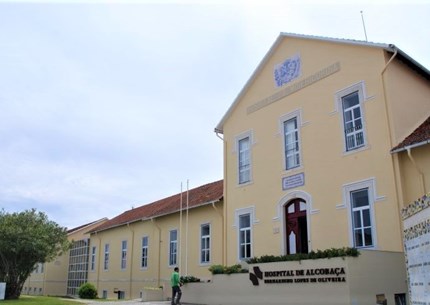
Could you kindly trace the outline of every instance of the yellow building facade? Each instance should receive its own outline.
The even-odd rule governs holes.
[[[391,153],[392,149],[401,142],[430,116],[430,74],[427,70],[395,46],[382,44],[281,33],[252,76],[215,129],[224,139],[225,252],[226,264],[233,264],[254,256],[306,253],[312,250],[344,247],[348,246],[367,250],[403,252],[400,209],[429,190],[429,144],[413,151],[421,173],[417,173],[417,167],[405,153]]]
[[[166,299],[170,294],[170,277],[174,267],[179,266],[181,275],[191,275],[202,280],[209,279],[210,275],[208,268],[213,264],[220,264],[223,242],[221,233],[223,229],[223,184],[222,180],[198,187],[190,190],[125,212],[91,231],[91,238],[88,277],[88,281],[95,285],[101,298],[108,298],[131,299],[141,298],[149,300],[148,295],[160,289],[159,297]]]
[[[81,284],[88,281],[88,255],[90,235],[89,236],[88,231],[104,223],[108,218],[104,218],[99,220],[68,230],[68,239],[73,245],[71,250],[57,257],[51,262],[37,265],[35,269],[28,278],[24,284],[22,293],[32,295],[50,295],[55,296],[76,295],[77,289]]]
[[[375,298],[374,286],[386,290],[389,302],[401,302],[405,297],[404,279],[398,279],[398,274],[403,274],[405,266],[398,266],[403,258],[403,235],[401,209],[430,191],[430,72],[394,45],[382,44],[281,33],[214,131],[223,138],[224,156],[224,179],[188,190],[129,211],[84,231],[88,239],[87,279],[96,286],[100,298],[149,299],[165,299],[170,295],[169,280],[174,267],[179,266],[181,275],[192,275],[204,281],[212,278],[208,268],[216,264],[230,265],[245,264],[247,259],[255,256],[293,254],[333,248],[353,247],[366,251],[365,270],[372,270],[372,262],[386,262],[387,266],[378,263],[381,270],[387,267],[386,277],[396,278],[394,284],[384,283],[385,289],[367,280],[368,291],[360,292],[361,285],[347,286],[350,291],[357,290],[367,302]],[[39,279],[43,294],[61,295],[68,275],[63,269],[55,277],[62,289],[55,288],[55,293],[48,293],[47,286],[55,287],[55,280],[48,281],[47,275]],[[34,274],[25,286],[32,292],[40,290],[36,283],[41,274]],[[213,294],[213,299],[221,302],[220,293],[211,286],[204,287]],[[277,291],[277,299],[281,300],[285,292],[281,286],[269,291]],[[238,300],[238,304],[253,304],[251,297]],[[195,300],[201,300],[197,294],[189,290],[185,295],[196,295]],[[70,258],[63,257],[59,265],[64,266]],[[240,285],[251,285],[246,278]],[[318,262],[312,262],[312,268],[318,268]],[[77,294],[72,289],[65,294]],[[359,272],[348,276],[361,276]]]

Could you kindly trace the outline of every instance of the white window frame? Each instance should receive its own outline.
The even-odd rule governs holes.
[[[201,265],[205,265],[210,264],[211,260],[211,224],[209,223],[204,223],[200,225],[200,253],[199,257],[200,263]],[[209,229],[209,234],[207,235],[203,235],[202,228],[207,226]],[[209,256],[209,260],[202,260],[203,256],[206,257],[205,253]]]
[[[95,271],[96,261],[96,246],[92,246],[91,249],[91,258],[90,267],[90,271]]]
[[[177,229],[173,229],[169,231],[169,247],[168,264],[170,267],[177,266],[178,262],[178,245],[179,247],[178,238],[179,238],[178,231]],[[172,240],[172,232],[176,232],[176,239],[174,240]]]
[[[147,269],[148,267],[149,246],[149,237],[147,236],[143,236],[142,238],[142,242],[141,247],[142,245],[141,260],[141,269]],[[146,238],[146,246],[144,242],[144,241]]]
[[[120,267],[121,265],[121,270],[125,270],[127,267],[127,249],[128,245],[127,240],[123,240],[122,242],[121,240],[121,262]]]
[[[252,181],[252,152],[253,140],[252,131],[248,131],[236,136],[235,141],[235,151],[237,155],[237,184],[241,186],[244,185],[250,184]],[[249,176],[248,180],[241,181],[241,168],[240,162],[241,164],[241,159],[240,142],[243,140],[247,139],[247,137],[249,142],[248,157],[249,163],[248,176]]]
[[[335,96],[336,102],[336,109],[339,114],[340,112],[340,119],[342,135],[344,146],[344,153],[351,153],[355,152],[360,151],[368,147],[366,131],[366,123],[364,109],[364,102],[366,99],[366,95],[364,81],[361,81],[337,92],[336,92]],[[361,130],[363,139],[363,144],[359,146],[355,146],[351,148],[348,147],[345,131],[345,113],[343,107],[343,98],[354,93],[357,92],[359,101],[358,107],[360,108],[362,128]]]
[[[253,207],[249,207],[247,208],[237,209],[235,212],[235,222],[234,226],[236,227],[237,231],[237,261],[240,262],[247,260],[249,258],[253,257],[253,228],[254,224],[258,222],[255,218],[255,208]],[[243,231],[240,227],[240,216],[245,215],[249,213],[250,219],[250,228],[249,226],[250,234],[250,250],[249,257],[241,257],[240,252],[241,247],[240,238],[241,231]]]
[[[300,168],[303,166],[303,161],[301,151],[301,131],[302,123],[301,114],[301,110],[296,110],[280,117],[279,122],[279,132],[282,137],[283,165],[284,170],[288,171]],[[287,165],[286,141],[285,132],[285,123],[294,119],[296,120],[297,128],[296,132],[297,132],[298,151],[297,154],[299,159],[299,163],[295,166],[288,168]]]
[[[352,247],[356,247],[355,243],[354,232],[353,209],[351,199],[351,193],[357,191],[365,189],[368,191],[369,209],[373,246],[359,247],[361,249],[377,249],[377,237],[375,217],[374,207],[376,200],[379,200],[384,197],[377,197],[375,191],[375,178],[365,180],[348,184],[343,186],[343,197],[346,204],[348,217],[348,225],[350,245]]]
[[[109,270],[110,251],[110,244],[108,243],[107,242],[104,246],[104,255],[103,270],[107,271],[108,270]]]

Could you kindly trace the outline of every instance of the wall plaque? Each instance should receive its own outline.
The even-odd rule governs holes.
[[[282,178],[282,189],[285,190],[286,190],[300,186],[302,186],[305,184],[304,173],[300,173],[298,174]]]

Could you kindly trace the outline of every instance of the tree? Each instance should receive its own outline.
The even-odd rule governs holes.
[[[52,260],[63,252],[70,248],[70,243],[67,238],[67,229],[60,226],[54,222],[49,220],[45,214],[32,209],[22,212],[9,214],[2,210],[0,212],[0,282],[6,282],[6,288],[5,299],[16,299],[20,296],[23,285],[27,278],[34,269],[37,263],[44,263]]]

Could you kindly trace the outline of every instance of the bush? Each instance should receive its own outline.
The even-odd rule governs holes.
[[[240,264],[236,264],[236,265],[229,266],[217,265],[212,265],[209,269],[209,271],[213,274],[224,274],[243,273],[248,273],[248,269],[244,269]]]
[[[329,258],[340,257],[345,257],[347,256],[356,257],[360,255],[359,251],[355,248],[349,248],[340,248],[339,249],[335,248],[327,249],[323,251],[319,250],[310,252],[306,254],[299,253],[297,254],[276,256],[270,255],[264,255],[260,257],[255,257],[248,260],[247,259],[247,263],[251,264],[262,263],[274,262],[287,261],[297,261],[313,259]]]
[[[85,283],[81,285],[78,291],[78,294],[80,298],[85,299],[93,299],[97,298],[97,290],[93,284],[89,283]]]
[[[200,279],[196,277],[189,275],[187,276],[181,276],[180,278],[180,282],[184,283],[182,284],[196,282],[200,282]]]

